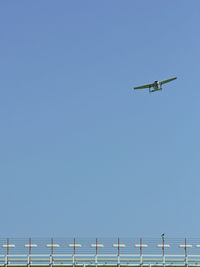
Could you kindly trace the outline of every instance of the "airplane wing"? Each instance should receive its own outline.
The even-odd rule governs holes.
[[[166,80],[160,82],[160,84],[164,84],[172,81],[178,78],[176,77]]]
[[[152,84],[148,84],[146,85],[135,87],[133,88],[135,89],[141,89],[150,88],[154,85]]]

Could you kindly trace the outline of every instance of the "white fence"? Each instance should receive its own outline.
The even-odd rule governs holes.
[[[3,266],[83,266],[104,266],[109,265],[116,266],[155,266],[200,266],[200,238],[181,238],[177,239],[173,238],[165,238],[163,235],[160,239],[152,238],[26,238],[0,238],[0,265]]]

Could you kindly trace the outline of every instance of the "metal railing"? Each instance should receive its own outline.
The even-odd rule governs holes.
[[[159,239],[155,238],[26,238],[0,238],[0,266],[83,266],[153,266],[200,266],[200,238],[181,238],[177,239],[173,238],[165,238],[164,235]]]

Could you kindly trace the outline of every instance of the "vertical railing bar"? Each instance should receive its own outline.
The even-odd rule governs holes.
[[[118,236],[118,262],[117,266],[120,267],[120,240]]]
[[[142,250],[142,238],[140,238],[140,266],[142,267],[143,263]]]
[[[98,238],[96,238],[96,252],[95,261],[96,267],[98,266],[98,255],[97,257],[98,251]]]
[[[73,266],[75,267],[76,262],[75,264],[75,258],[76,248],[75,237],[74,240],[74,245],[73,258]]]

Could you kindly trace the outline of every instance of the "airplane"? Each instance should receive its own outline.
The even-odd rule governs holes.
[[[157,91],[162,90],[162,85],[166,83],[170,82],[178,78],[176,77],[172,78],[171,78],[167,80],[160,81],[160,82],[156,80],[155,82],[151,84],[147,84],[142,86],[134,87],[134,89],[142,89],[149,88],[149,92],[151,92],[149,93]],[[153,90],[150,89],[153,87]]]

